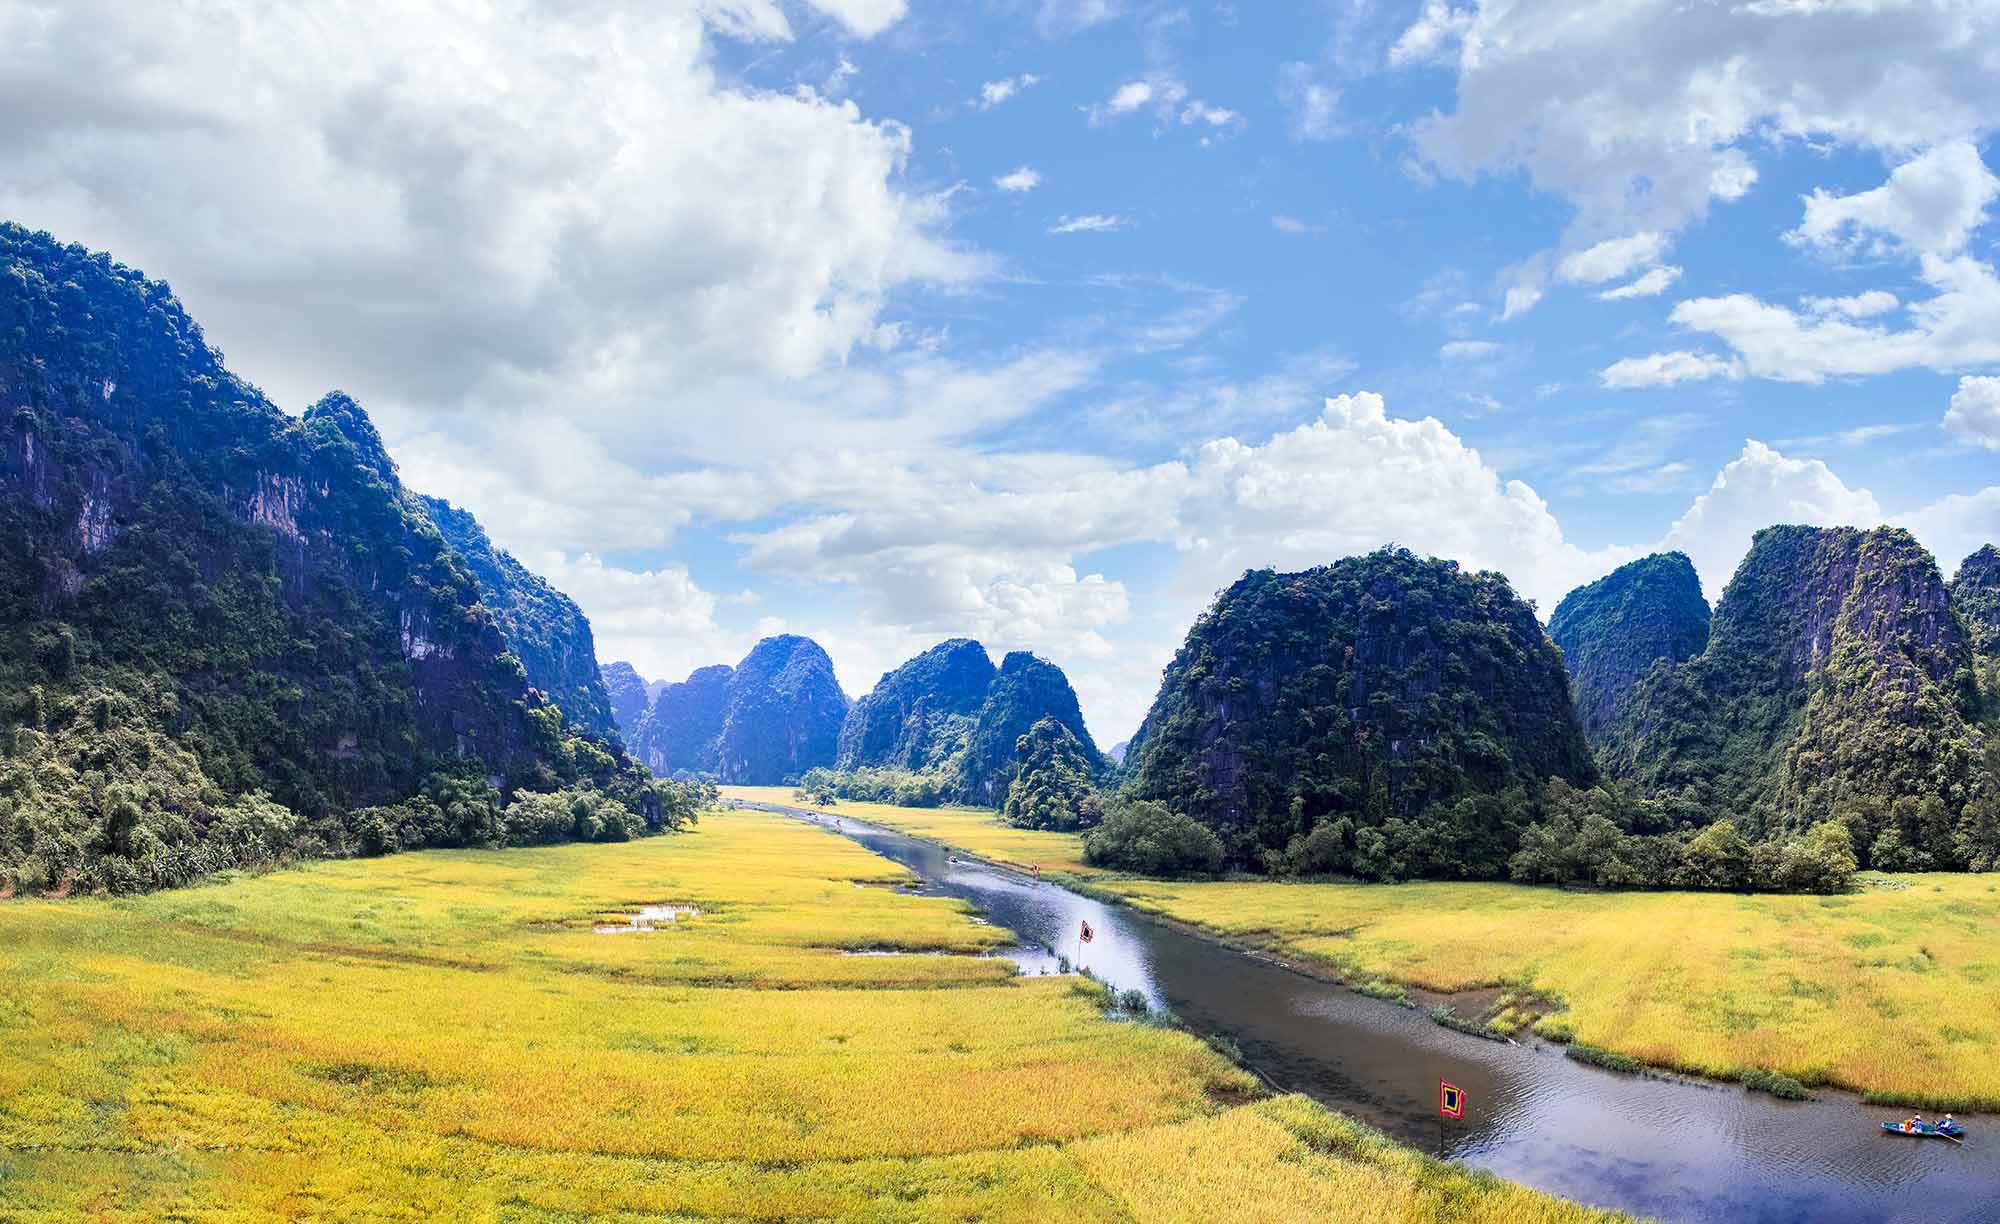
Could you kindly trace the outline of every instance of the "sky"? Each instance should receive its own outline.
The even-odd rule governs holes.
[[[1719,0],[1142,3],[1138,0],[462,0],[270,6],[229,0],[0,0],[0,216],[103,251],[170,283],[235,370],[294,413],[339,387],[374,415],[409,485],[471,508],[496,540],[582,603],[601,655],[670,681],[784,630],[820,640],[849,693],[947,636],[1040,653],[1068,671],[1101,745],[1129,737],[1191,621],[1246,568],[1319,565],[1390,542],[1506,574],[1546,617],[1567,590],[1653,549],[1684,549],[1715,598],[1759,527],[1775,522],[1908,526],[1950,571],[2000,530],[2000,13],[1986,0]]]

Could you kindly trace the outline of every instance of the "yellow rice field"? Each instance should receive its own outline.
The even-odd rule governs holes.
[[[420,854],[325,864],[139,898],[0,902],[0,1221],[648,1221],[727,1218],[913,1220],[1440,1220],[1565,1221],[1610,1218],[1421,1157],[1297,1098],[1257,1098],[1252,1080],[1186,1034],[1105,1018],[1096,987],[1072,978],[1021,978],[987,953],[1005,939],[954,902],[894,892],[901,870],[824,831],[771,815],[714,813],[693,833],[620,845]],[[653,931],[600,934],[646,905],[699,907]],[[854,955],[888,948],[932,955]]]
[[[1659,892],[1574,892],[1501,883],[1311,884],[1261,881],[1163,882],[1094,874],[1091,888],[1147,910],[1326,969],[1356,983],[1385,983],[1448,994],[1501,986],[1543,1000],[1544,1031],[1567,1031],[1576,1040],[1662,1066],[1724,1079],[1761,1068],[1934,1108],[2000,1108],[2000,876],[1950,873],[1865,877],[1856,893],[1835,897]],[[1079,837],[1009,829],[991,811],[906,809],[845,803],[832,809],[992,856],[1031,836],[1050,864],[1081,854]]]

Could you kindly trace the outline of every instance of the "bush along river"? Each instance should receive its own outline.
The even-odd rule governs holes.
[[[1139,914],[989,865],[907,835],[840,818],[840,832],[922,877],[924,893],[961,898],[1026,942],[1013,957],[1027,973],[1056,972],[1059,956],[1120,992],[1138,989],[1200,1036],[1224,1036],[1240,1047],[1245,1063],[1284,1090],[1301,1092],[1419,1149],[1584,1203],[1669,1221],[1874,1222],[1906,1217],[2000,1224],[2000,1122],[1985,1116],[1968,1119],[1964,1144],[1884,1133],[1879,1125],[1909,1111],[1862,1105],[1849,1094],[1789,1102],[1733,1086],[1620,1074],[1581,1064],[1548,1047],[1493,1042],[1445,1029],[1416,1009],[1360,995]],[[1439,1080],[1465,1090],[1463,1120],[1438,1118]],[[831,826],[837,818],[773,806],[769,809]],[[1086,945],[1077,936],[1086,922],[1095,937]]]

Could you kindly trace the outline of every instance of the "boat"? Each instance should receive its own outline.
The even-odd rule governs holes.
[[[1954,1142],[1961,1142],[1964,1134],[1963,1129],[1955,1126],[1948,1131],[1933,1124],[1927,1123],[1918,1124],[1915,1129],[1908,1129],[1904,1123],[1884,1122],[1880,1126],[1884,1131],[1915,1137],[1936,1137],[1948,1139]]]

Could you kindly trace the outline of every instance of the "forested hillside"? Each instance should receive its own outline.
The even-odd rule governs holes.
[[[952,638],[889,672],[852,708],[842,729],[836,769],[815,771],[807,780],[808,789],[823,795],[923,806],[952,803],[999,807],[1006,803],[1021,739],[1044,718],[1064,728],[1094,778],[1109,768],[1089,736],[1073,689],[1059,667],[1028,652],[1011,652],[996,670],[980,642]]]
[[[570,725],[604,738],[617,732],[608,695],[597,665],[595,645],[589,622],[574,601],[525,568],[507,551],[495,548],[473,515],[441,499],[425,496],[419,502],[454,550],[464,559],[480,586],[482,601],[493,616],[511,653],[521,661],[530,684],[562,711]]]
[[[1905,530],[1777,526],[1760,531],[1716,609],[1706,650],[1678,667],[1657,669],[1640,682],[1607,740],[1605,758],[1616,775],[1730,819],[1752,840],[1793,832],[1833,815],[1849,827],[1864,866],[1959,865],[1982,856],[1980,834],[1960,831],[1962,821],[1990,804],[1996,778],[1980,721],[1987,699],[1979,690],[1967,628],[1933,559]],[[1964,589],[1977,590],[1976,566]]]
[[[618,729],[629,744],[652,700],[647,683],[630,663],[620,661],[603,665],[600,669],[612,717]]]
[[[1951,598],[1967,633],[1969,647],[1977,654],[1988,659],[2000,659],[2000,549],[1989,543],[1962,561],[1950,587]]]
[[[1611,726],[1630,691],[1659,659],[1675,665],[1699,653],[1708,641],[1710,609],[1691,561],[1683,553],[1671,552],[1647,557],[1624,565],[1606,577],[1570,592],[1558,605],[1548,625],[1551,638],[1562,650],[1571,679],[1580,723],[1587,737],[1596,743]]]
[[[612,818],[661,821],[661,793],[615,746],[577,737],[560,711],[534,694],[473,570],[401,484],[373,426],[349,398],[331,394],[299,418],[286,415],[226,369],[166,285],[77,247],[0,224],[0,689],[0,887],[153,887],[283,855],[504,841],[515,835],[502,810],[515,791],[589,787],[575,825],[602,832]],[[571,826],[539,812],[530,839],[567,836]]]
[[[1235,862],[1261,866],[1301,837],[1322,828],[1324,868],[1347,870],[1359,859],[1362,874],[1493,876],[1503,874],[1536,798],[1552,776],[1588,786],[1596,772],[1574,713],[1562,660],[1529,607],[1499,574],[1462,572],[1456,564],[1388,548],[1296,574],[1253,570],[1229,588],[1191,628],[1127,757],[1131,793],[1192,817],[1219,833]]]

